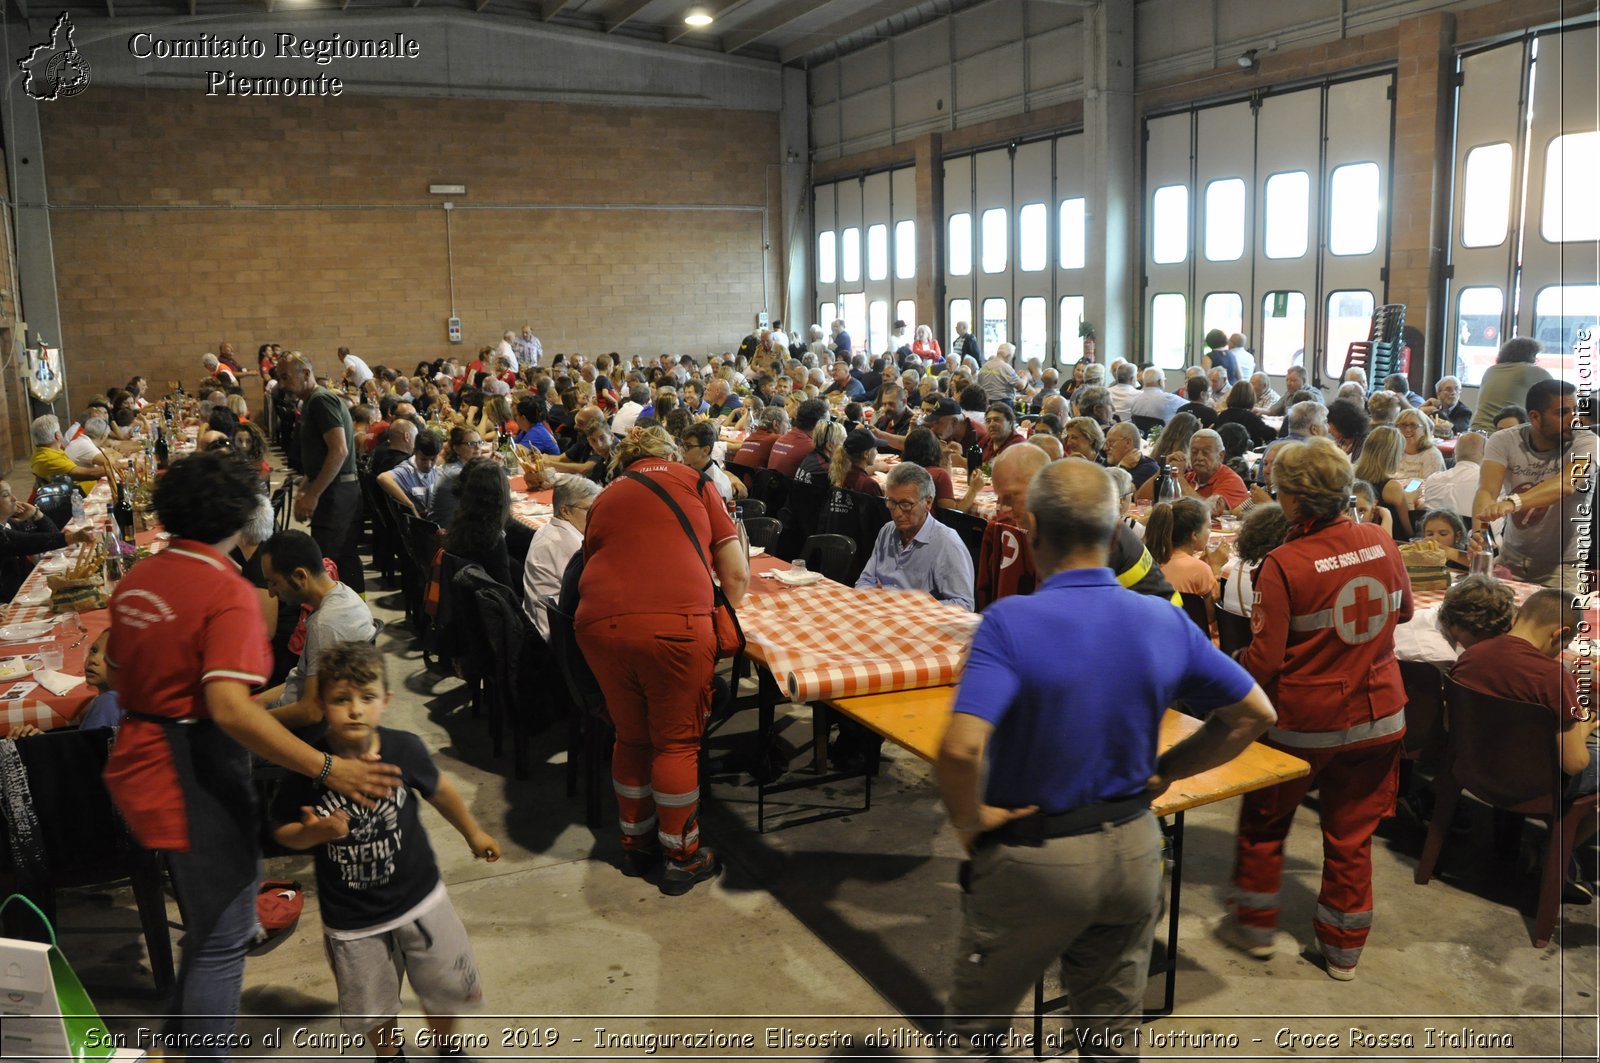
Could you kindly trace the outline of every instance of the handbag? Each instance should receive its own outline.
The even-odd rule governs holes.
[[[713,630],[717,645],[717,659],[732,658],[744,652],[746,641],[737,617],[722,588],[717,584],[691,523],[682,509],[661,486],[649,478],[634,472],[623,472],[623,476],[642,484],[654,493],[671,509],[692,545],[696,555],[702,562],[713,589]],[[702,475],[702,483],[706,482]]]

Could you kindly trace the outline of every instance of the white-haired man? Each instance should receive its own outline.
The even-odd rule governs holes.
[[[1452,511],[1467,520],[1471,520],[1487,439],[1482,433],[1467,431],[1457,438],[1453,467],[1431,474],[1425,478],[1419,491],[1408,495],[1408,503],[1412,509],[1435,510],[1440,509]]]
[[[1435,396],[1421,404],[1420,410],[1433,418],[1436,435],[1445,437],[1463,434],[1470,429],[1474,411],[1460,401],[1461,386],[1458,378],[1451,375],[1440,378],[1436,385]]]
[[[518,333],[513,330],[508,330],[503,333],[502,339],[495,350],[496,359],[503,360],[508,363],[510,372],[515,373],[519,371],[520,367],[514,344],[519,338]]]
[[[1281,398],[1279,394],[1272,386],[1270,378],[1266,373],[1258,372],[1253,374],[1248,378],[1254,394],[1254,409],[1258,412],[1263,412],[1269,410],[1279,402]]]
[[[238,379],[231,369],[221,363],[216,354],[206,353],[202,359],[202,363],[208,375],[216,381],[218,385],[227,388],[238,387]]]
[[[99,462],[80,463],[68,455],[58,419],[53,415],[43,415],[32,421],[30,431],[35,448],[31,460],[31,468],[39,484],[43,484],[60,475],[70,475],[85,493],[93,489],[96,481],[106,474],[107,463],[104,458]]]
[[[1018,388],[1022,386],[1022,381],[1012,365],[1015,348],[1011,343],[1002,343],[997,346],[994,355],[982,367],[977,376],[976,383],[984,391],[989,403],[1001,402],[1014,406]]]
[[[886,500],[892,521],[879,532],[871,557],[856,583],[857,588],[877,587],[927,591],[939,600],[971,611],[975,603],[974,573],[970,552],[954,530],[931,517],[936,487],[928,471],[915,463],[903,462],[892,469],[887,479]]]
[[[1146,368],[1141,375],[1143,387],[1129,404],[1128,413],[1130,417],[1148,417],[1165,422],[1170,420],[1184,402],[1184,397],[1164,390],[1164,375],[1160,369]]]
[[[1304,367],[1291,365],[1285,373],[1285,387],[1281,398],[1269,408],[1268,413],[1273,416],[1283,416],[1286,412],[1287,406],[1292,404],[1293,397],[1297,392],[1308,389],[1307,376]],[[1314,397],[1322,402],[1321,392],[1311,389]]]
[[[1132,402],[1139,394],[1139,390],[1135,383],[1136,375],[1136,367],[1131,363],[1118,358],[1113,369],[1115,381],[1107,390],[1111,401],[1113,418],[1118,421],[1125,420],[1129,415]]]

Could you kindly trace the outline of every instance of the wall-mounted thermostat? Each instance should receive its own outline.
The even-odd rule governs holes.
[[[458,317],[449,317],[447,321],[448,336],[450,344],[460,344],[462,341],[462,330],[461,319]]]

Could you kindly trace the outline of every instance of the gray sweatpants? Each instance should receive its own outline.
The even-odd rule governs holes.
[[[1025,994],[1055,958],[1060,958],[1062,981],[1069,995],[1082,1059],[1137,1058],[1139,1030],[1154,929],[1159,916],[1161,834],[1156,816],[1147,813],[1125,824],[1080,835],[1048,840],[1040,847],[990,844],[974,854],[969,891],[963,897],[963,921],[949,1006],[949,1028],[968,1046],[973,1035],[1004,1033]]]

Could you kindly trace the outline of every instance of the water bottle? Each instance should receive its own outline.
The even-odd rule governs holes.
[[[1492,576],[1494,564],[1494,557],[1492,533],[1486,527],[1475,530],[1471,536],[1472,548],[1470,552],[1469,565],[1470,574]]]
[[[744,552],[748,557],[750,548],[750,544],[746,527],[742,517],[735,508],[733,515],[733,520],[736,532]]]
[[[1173,466],[1164,463],[1154,495],[1153,502],[1157,504],[1165,503],[1169,504],[1181,498],[1183,494],[1182,489],[1178,482],[1176,472]]]
[[[1348,497],[1347,516],[1355,523],[1361,523],[1362,519],[1360,514],[1358,497],[1353,494]]]
[[[82,493],[75,486],[71,492],[71,506],[72,518],[71,523],[76,526],[82,526],[87,523],[87,520]]]

